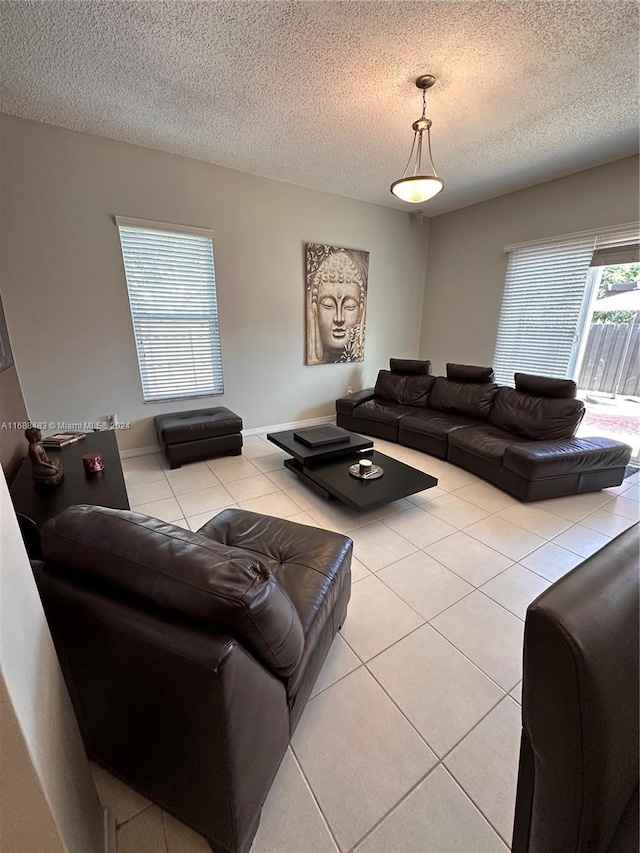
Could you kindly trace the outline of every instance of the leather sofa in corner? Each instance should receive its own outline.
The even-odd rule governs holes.
[[[639,654],[639,573],[638,535],[640,527],[637,523],[556,583],[529,605],[525,621],[522,703],[522,731],[512,851],[518,853],[638,853]]]
[[[93,506],[72,506],[42,527],[43,562],[31,563],[88,757],[205,837],[215,853],[247,853],[258,826],[262,806],[334,637],[345,618],[350,595],[352,540],[341,535],[241,510],[224,510],[196,533],[136,513]]]
[[[519,373],[515,373],[515,388],[501,387],[495,381],[492,368],[471,365],[447,364],[447,377],[433,377],[430,361],[391,359],[389,372],[381,369],[375,386],[336,401],[336,423],[346,429],[380,438],[420,450],[460,466],[505,490],[523,501],[532,501],[598,490],[621,484],[632,450],[624,443],[605,438],[576,438],[575,434],[584,414],[584,404],[576,398],[575,382]]]

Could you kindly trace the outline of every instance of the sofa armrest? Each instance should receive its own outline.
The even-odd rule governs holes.
[[[612,439],[597,437],[573,438],[518,443],[508,447],[504,453],[503,462],[504,467],[528,479],[575,474],[607,469],[624,468],[629,462],[632,450],[628,445]]]
[[[355,408],[360,404],[368,401],[374,398],[375,394],[375,388],[367,388],[336,400],[336,413],[346,415],[352,415]]]
[[[552,851],[612,851],[609,842],[638,781],[638,524],[547,589],[528,608],[525,621],[522,704],[523,744],[516,802],[513,853],[548,853]]]
[[[209,838],[219,850],[248,851],[259,820],[260,811],[289,740],[289,718],[285,686],[242,647],[235,639],[209,626],[194,625],[150,609],[129,598],[121,599],[109,589],[93,589],[64,574],[51,572],[34,563],[34,573],[61,666],[89,757],[120,777],[126,783]],[[161,764],[172,769],[170,773],[157,772]]]

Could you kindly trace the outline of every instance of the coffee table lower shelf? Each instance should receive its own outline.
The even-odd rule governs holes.
[[[339,501],[358,511],[362,512],[382,506],[399,499],[435,486],[439,483],[436,478],[374,450],[359,453],[349,457],[343,456],[336,459],[312,466],[308,466],[293,458],[284,459],[284,466],[293,473],[303,482],[327,499]],[[367,481],[352,477],[349,472],[349,466],[364,455],[385,470],[383,476],[379,479]]]

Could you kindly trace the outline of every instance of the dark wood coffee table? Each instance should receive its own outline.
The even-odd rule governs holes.
[[[342,443],[327,444],[312,448],[295,438],[294,433],[304,432],[304,430],[290,430],[271,434],[267,434],[267,439],[291,455],[302,467],[314,467],[320,464],[342,456],[352,456],[363,450],[373,448],[373,441],[367,438],[348,431],[339,427],[333,427],[333,432],[343,434],[346,440]]]
[[[35,528],[39,528],[48,520],[69,506],[77,504],[89,504],[121,509],[130,509],[114,430],[89,433],[85,439],[59,449],[45,448],[51,458],[60,458],[65,473],[59,484],[54,486],[36,486],[32,476],[32,466],[28,457],[24,459],[10,487],[10,494],[16,514],[30,521]],[[99,452],[103,456],[104,470],[90,475],[85,474],[82,455]],[[21,525],[30,556],[35,555],[26,540],[24,523],[21,519]]]
[[[350,439],[349,444],[325,445],[319,448],[310,448],[293,438],[293,430],[267,435],[268,440],[287,452],[294,458],[284,459],[284,466],[308,485],[328,499],[336,499],[359,511],[370,510],[415,493],[436,486],[438,482],[436,478],[374,450],[372,440],[349,432]],[[353,477],[349,472],[349,467],[363,456],[384,469],[383,477],[373,480],[363,480]]]

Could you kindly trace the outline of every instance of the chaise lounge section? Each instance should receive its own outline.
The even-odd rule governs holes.
[[[389,371],[381,369],[375,386],[336,401],[337,425],[420,450],[464,468],[526,502],[582,493],[620,485],[631,456],[631,448],[622,442],[600,437],[576,438],[575,433],[584,415],[584,404],[576,398],[577,389],[574,381],[515,373],[515,389],[496,384],[492,368],[448,363],[446,377],[433,377],[430,361],[391,359]]]

